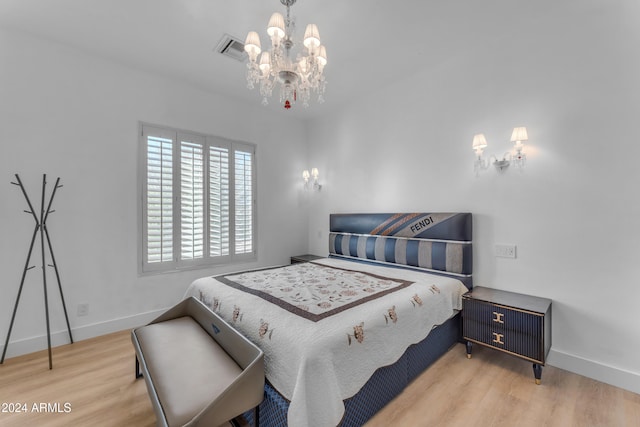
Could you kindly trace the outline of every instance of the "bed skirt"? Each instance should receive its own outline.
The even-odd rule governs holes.
[[[409,347],[399,360],[393,364],[378,369],[358,393],[344,401],[345,407],[345,414],[340,426],[345,427],[356,427],[361,426],[387,404],[403,391],[406,386],[461,339],[460,324],[460,314],[458,313],[443,324],[433,329],[429,335],[422,341]],[[276,391],[268,382],[265,386],[264,400],[259,406],[259,427],[282,427],[287,425],[287,414],[289,402]],[[249,411],[244,416],[250,425],[254,427],[254,411]]]

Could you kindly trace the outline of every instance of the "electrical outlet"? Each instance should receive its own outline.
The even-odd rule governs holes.
[[[87,303],[82,303],[77,305],[77,316],[79,317],[83,316],[87,316],[89,311],[89,304]]]
[[[516,245],[510,245],[499,244],[495,245],[495,256],[497,257],[512,258],[516,258]]]

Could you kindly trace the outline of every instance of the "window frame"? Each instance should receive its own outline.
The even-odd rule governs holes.
[[[257,177],[256,144],[228,139],[222,137],[142,122],[139,122],[138,183],[138,266],[139,274],[165,273],[193,269],[205,268],[219,265],[243,263],[257,260]],[[148,262],[149,236],[148,229],[147,182],[148,164],[147,153],[149,136],[171,139],[172,145],[172,256],[170,261]],[[202,258],[182,259],[182,219],[181,210],[182,194],[181,177],[182,167],[181,146],[183,142],[202,144],[203,158],[202,196],[204,201],[203,222],[203,254]],[[229,218],[228,229],[229,253],[225,255],[211,256],[210,251],[210,209],[210,169],[209,155],[210,147],[226,148],[228,155]],[[251,161],[251,175],[249,187],[251,191],[251,224],[250,251],[245,253],[236,253],[236,196],[235,157],[237,152],[249,153]]]

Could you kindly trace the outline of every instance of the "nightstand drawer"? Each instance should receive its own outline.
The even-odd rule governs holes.
[[[472,299],[468,299],[464,301],[464,315],[465,319],[509,331],[518,331],[522,333],[537,336],[542,336],[543,321],[544,319],[542,315],[521,310],[502,306]]]
[[[465,317],[463,321],[464,339],[469,340],[511,353],[538,363],[544,364],[544,346],[540,338],[542,335],[535,335],[506,328],[498,324],[494,325],[486,322],[477,322]]]

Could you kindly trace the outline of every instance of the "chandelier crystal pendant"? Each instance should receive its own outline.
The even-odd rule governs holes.
[[[280,101],[286,109],[290,109],[293,104],[300,100],[305,108],[309,106],[312,93],[317,95],[317,103],[323,103],[326,81],[323,72],[327,62],[326,48],[321,43],[318,29],[315,24],[307,25],[303,41],[303,50],[292,60],[292,49],[295,45],[292,37],[295,30],[295,22],[290,16],[290,8],[297,0],[280,0],[282,4],[286,6],[286,19],[279,13],[274,13],[268,22],[267,33],[271,40],[271,48],[263,52],[261,48],[260,38],[257,32],[251,31],[247,35],[244,48],[249,57],[247,77],[247,87],[252,90],[259,83],[263,106],[268,104],[268,98],[272,96],[274,86],[278,85],[280,89]]]

